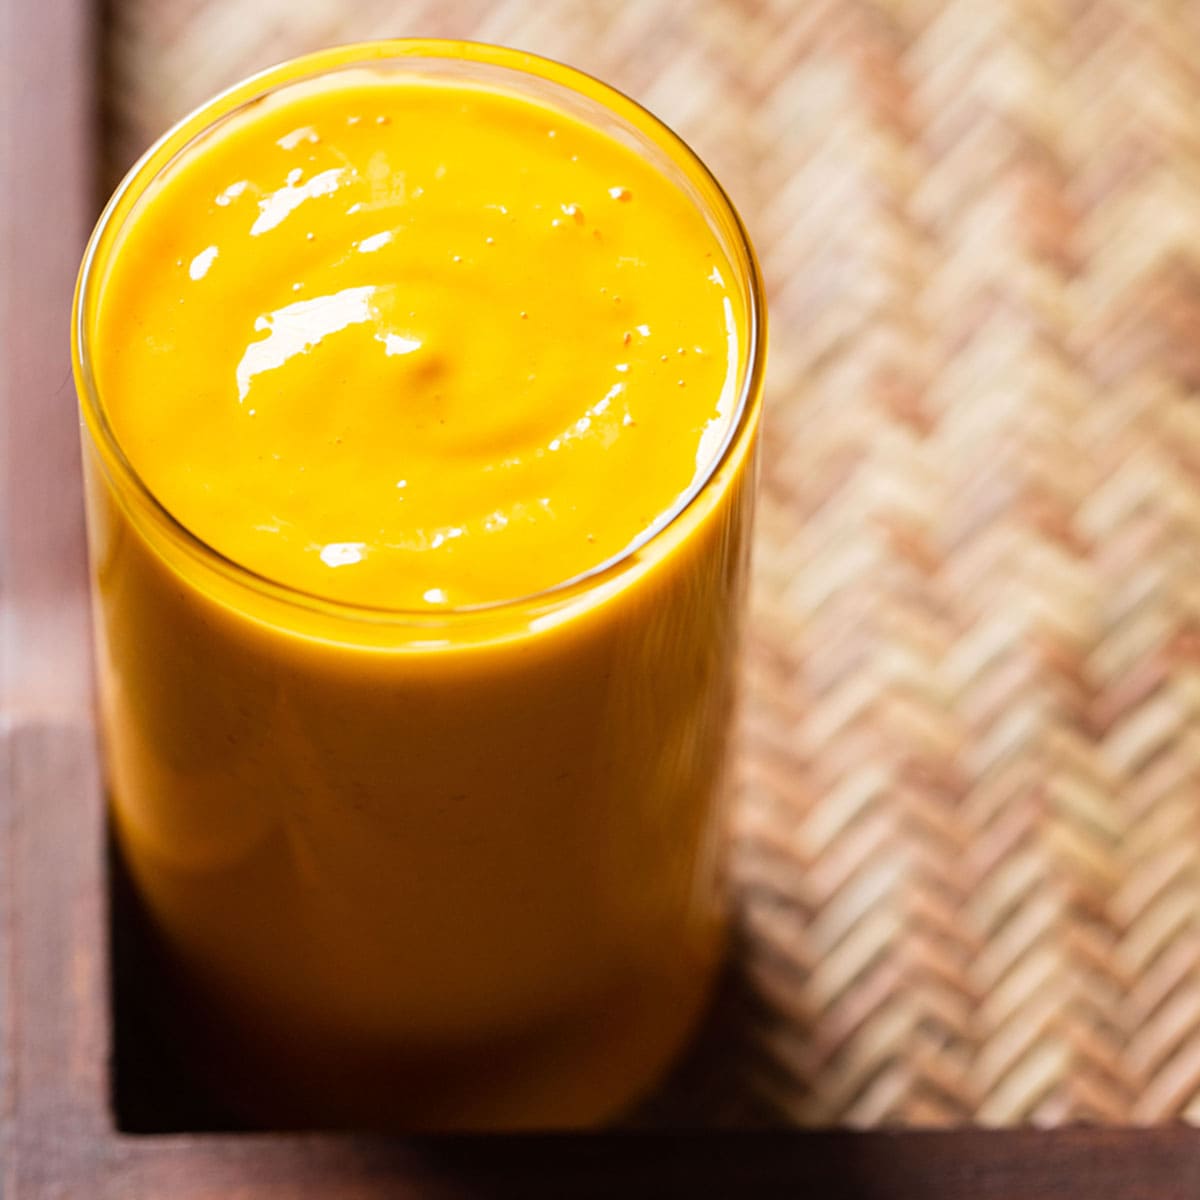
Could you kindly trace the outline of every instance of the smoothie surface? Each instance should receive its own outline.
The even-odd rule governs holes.
[[[665,515],[713,461],[734,417],[740,341],[728,260],[692,199],[640,151],[558,109],[495,87],[419,78],[395,80],[361,71],[284,89],[226,118],[151,185],[125,224],[101,285],[92,350],[97,386],[118,444],[151,493],[193,535],[244,568],[301,591],[362,605],[395,609],[432,609],[493,603],[531,595],[581,574],[622,552]]]

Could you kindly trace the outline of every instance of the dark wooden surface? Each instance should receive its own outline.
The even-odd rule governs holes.
[[[1200,1140],[1181,1128],[1138,1132],[1077,1129],[1054,1132],[734,1133],[702,1139],[685,1135],[586,1136],[538,1139],[450,1139],[388,1144],[317,1139],[307,1143],[290,1140],[124,1143],[109,1161],[111,1195],[138,1199],[163,1196],[330,1197],[413,1197],[462,1200],[490,1197],[797,1197],[809,1195],[826,1200],[1060,1200],[1193,1200],[1200,1195]]]
[[[635,1134],[532,1138],[374,1140],[350,1137],[200,1135],[132,1136],[115,1131],[109,1104],[109,994],[102,802],[92,726],[74,400],[68,372],[67,319],[75,266],[98,201],[94,189],[94,12],[81,0],[1,0],[0,22],[0,630],[0,1200],[58,1197],[195,1200],[224,1198],[772,1195],[960,1200],[1200,1197],[1200,1133],[1188,1129],[825,1133]]]

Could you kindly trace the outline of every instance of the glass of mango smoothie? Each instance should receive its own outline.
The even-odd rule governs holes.
[[[207,1060],[239,1112],[276,1125],[469,1129],[583,1126],[616,1117],[655,1084],[701,1016],[721,957],[727,914],[722,848],[728,731],[748,556],[765,337],[761,280],[742,224],[715,180],[677,137],[629,99],[585,75],[524,53],[469,43],[400,41],[333,49],[270,70],[220,96],[175,127],[136,165],[104,211],[84,258],[74,310],[74,361],[81,406],[102,730],[115,838],[138,892],[198,1010]]]

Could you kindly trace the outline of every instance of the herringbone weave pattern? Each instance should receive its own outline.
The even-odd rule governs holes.
[[[1145,1121],[1200,1114],[1200,5],[1183,0],[498,0],[244,0],[113,0],[107,37],[109,160],[116,173],[171,119],[238,75],[317,45],[372,36],[451,35],[505,42],[561,58],[609,79],[644,101],[688,137],[727,183],[755,235],[772,289],[773,350],[742,787],[735,832],[740,927],[736,974],[710,1037],[684,1072],[671,1118],[849,1123]]]

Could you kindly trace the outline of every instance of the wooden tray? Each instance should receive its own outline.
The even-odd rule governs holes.
[[[990,38],[1007,51],[996,92],[1012,100],[1012,67],[1042,65],[1069,17],[1098,45],[1112,19],[1130,19],[1120,5],[972,5],[957,0],[942,10],[926,3],[696,4],[686,15],[718,47],[739,14],[759,33],[753,52],[778,68],[779,55],[797,51],[829,56],[834,101],[846,44],[860,58],[860,90],[842,110],[861,183],[890,189],[830,259],[788,224],[794,191],[768,153],[756,186],[778,198],[756,212],[775,287],[776,343],[783,339],[761,540],[748,799],[738,828],[745,913],[741,978],[733,984],[707,1041],[645,1121],[649,1129],[626,1133],[548,1138],[371,1139],[341,1136],[128,1133],[116,1128],[105,831],[91,713],[76,419],[66,342],[67,309],[81,248],[114,160],[124,157],[134,121],[109,94],[110,137],[102,139],[98,13],[83,0],[15,0],[0,13],[0,1198],[793,1195],[803,1187],[825,1197],[1194,1197],[1200,1195],[1200,1134],[1184,1127],[794,1132],[784,1122],[844,1119],[854,1124],[1120,1118],[1185,1114],[1194,1092],[1195,1018],[1184,1002],[1127,1031],[1137,1013],[1128,976],[1108,1018],[1111,980],[1144,960],[1122,957],[1110,895],[1152,911],[1153,876],[1176,881],[1167,855],[1174,842],[1187,869],[1197,833],[1156,811],[1146,742],[1159,746],[1160,769],[1190,744],[1173,709],[1164,736],[1159,705],[1106,759],[1133,769],[1142,812],[1160,839],[1141,858],[1110,854],[1118,772],[1102,775],[1087,754],[1164,680],[1187,683],[1171,653],[1195,656],[1187,619],[1175,623],[1168,648],[1143,631],[1099,665],[1113,682],[1084,703],[1078,693],[1091,687],[1063,564],[1024,543],[1024,555],[997,548],[987,520],[1012,500],[1031,530],[1069,547],[1080,528],[1097,538],[1113,526],[1113,505],[1086,513],[1078,528],[1066,510],[1087,487],[1051,470],[1056,431],[1083,429],[1099,459],[1087,469],[1130,474],[1128,505],[1176,510],[1185,534],[1192,518],[1170,479],[1139,476],[1111,441],[1122,423],[1148,419],[1128,404],[1082,424],[1053,352],[1071,298],[1069,249],[1101,245],[1127,213],[1063,239],[1063,206],[1043,189],[1054,184],[1055,162],[1017,141],[966,138],[972,155],[1007,145],[1022,196],[1034,197],[1023,259],[1002,262],[984,235],[979,257],[954,259],[929,284],[922,227],[959,205],[972,208],[972,168],[945,168],[921,189],[904,154],[913,152],[900,82],[884,51],[919,28],[925,50],[913,50],[908,91],[945,86],[937,39]],[[988,871],[948,870],[977,822],[973,854],[1020,865],[1012,848],[1033,829],[1053,848],[1072,888],[1047,939],[1083,966],[1067,990],[1041,989],[1066,1013],[1068,1059],[1030,1052],[1020,1077],[1020,1096],[979,1087],[979,1034],[945,997],[968,993],[953,965],[984,958],[1005,933],[971,926],[970,890]],[[864,967],[853,988],[815,1010],[810,956],[859,899],[838,902],[835,881],[891,832],[905,856],[927,854],[903,902],[909,924],[887,936],[893,951],[890,991]],[[1014,501],[954,414],[987,417],[986,370],[996,359],[962,365],[972,323],[983,326],[1024,287],[1020,337],[1008,347],[1037,367],[1017,390],[995,444],[1037,477]],[[971,606],[972,586],[987,590],[1010,568],[1041,568],[1056,585],[1031,581],[1021,603],[1042,595],[1052,636],[1032,639],[1045,673],[1030,684],[1014,647],[971,634],[971,620],[988,613],[988,597]],[[930,463],[898,446],[896,430],[931,430],[940,419],[951,429],[938,454],[967,448],[951,491],[954,562],[939,578]],[[1188,395],[1186,261],[1141,292],[1161,335],[1150,347],[1180,395]],[[780,266],[802,241],[806,262],[891,286],[866,305],[831,305],[825,326],[803,290]],[[1193,87],[1180,6],[1146,4],[1152,59],[1176,103]],[[1082,556],[1115,589],[1140,567],[1151,593],[1171,555],[1154,533],[1121,530],[1113,553]],[[838,630],[854,629],[853,592],[882,587],[861,646],[876,665],[857,668]],[[875,485],[888,502],[864,515],[843,485],[863,453],[875,454]],[[828,539],[868,527],[877,559],[856,576]],[[1119,384],[1128,364],[1076,343],[1073,371]],[[921,1012],[938,1017],[899,1023],[886,1038],[862,1015],[903,1011],[897,996],[915,986]],[[1119,288],[1141,266],[1136,246],[1080,286]],[[951,661],[949,681],[966,680],[953,698],[921,689],[919,663]],[[1152,414],[1175,433],[1181,472],[1190,469],[1187,416],[1164,401]],[[132,11],[184,22],[201,6],[111,6],[120,34]],[[428,32],[466,32],[460,7],[421,7]],[[786,127],[787,72],[754,101]],[[1157,935],[1186,970],[1192,943],[1166,916]],[[922,153],[951,156],[963,129],[931,127]],[[817,193],[825,143],[805,133],[809,175],[797,185]],[[1139,347],[1113,311],[1101,334],[1136,361]],[[803,372],[821,372],[832,401],[799,400]],[[1086,176],[1097,194],[1137,169],[1131,149],[1107,177]],[[687,1132],[685,1128],[769,1120],[777,1127],[753,1132]],[[1185,166],[1196,152],[1187,125],[1166,123]],[[1096,52],[1112,80],[1127,78],[1129,57]],[[597,6],[611,26],[634,20],[635,5]],[[797,614],[813,616],[826,637],[804,646]],[[1012,754],[1030,746],[1027,715],[1044,718],[1037,755]],[[1016,74],[1033,96],[1061,96],[1044,78]],[[1047,1032],[1034,1006],[1022,1055]],[[800,487],[788,463],[813,471],[820,488]],[[871,788],[850,767],[858,757],[882,779]],[[1013,886],[1043,887],[1044,874],[1015,871]],[[928,604],[941,577],[951,617]],[[800,699],[812,705],[813,724],[796,735]],[[994,820],[998,803],[1014,798],[1015,823]],[[484,36],[507,38],[472,5]],[[955,291],[964,276],[980,284],[980,299]],[[1028,1082],[1040,1063],[1051,1082],[1040,1090]],[[108,34],[105,72],[122,51]],[[923,973],[895,972],[895,963],[921,963]],[[1139,1029],[1154,1029],[1153,1046],[1137,1044]],[[1067,148],[1086,155],[1086,130]]]

